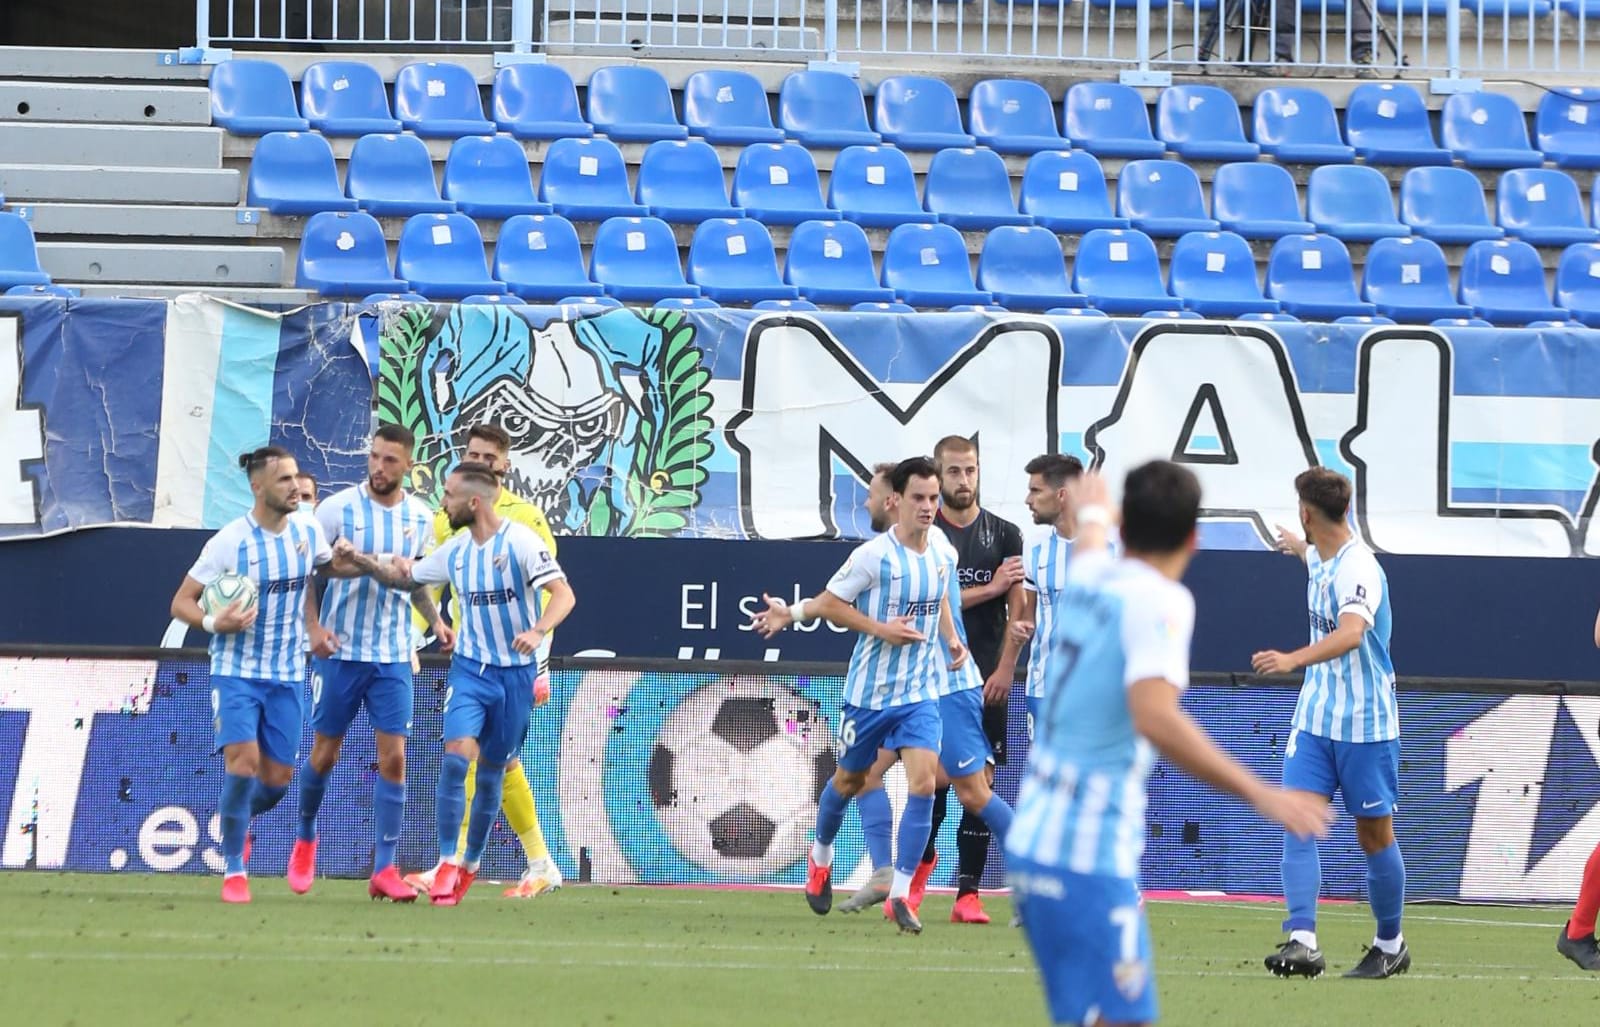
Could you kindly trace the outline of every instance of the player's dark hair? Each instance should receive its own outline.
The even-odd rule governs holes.
[[[374,433],[374,439],[398,444],[404,447],[408,455],[413,452],[416,440],[415,435],[411,430],[397,424],[386,423],[380,425]]]
[[[1295,479],[1294,484],[1299,500],[1317,511],[1329,521],[1336,524],[1344,520],[1348,511],[1353,493],[1351,482],[1343,475],[1326,467],[1316,466],[1301,472]]]
[[[1040,475],[1051,488],[1059,489],[1068,481],[1081,475],[1084,469],[1081,460],[1074,456],[1059,454],[1044,454],[1031,459],[1025,466],[1025,472],[1031,475]]]
[[[315,490],[320,484],[315,475],[308,471],[301,470],[296,473],[296,478],[310,481]]]
[[[1187,469],[1171,461],[1155,460],[1134,468],[1125,479],[1122,503],[1122,536],[1126,549],[1131,553],[1159,554],[1171,552],[1184,546],[1195,531],[1201,500],[1201,487],[1195,475]]]
[[[904,495],[909,482],[914,478],[938,478],[939,474],[935,463],[927,457],[919,456],[906,459],[895,465],[889,476],[890,485],[895,493]]]
[[[272,445],[263,446],[240,455],[238,459],[239,465],[249,477],[253,477],[259,471],[266,467],[268,463],[278,459],[288,458],[292,455],[284,448]]]
[[[480,463],[467,462],[457,466],[452,473],[478,489],[492,495],[499,490],[499,478],[487,465]]]
[[[959,435],[950,435],[942,438],[936,443],[934,450],[934,459],[936,463],[942,464],[946,454],[953,451],[958,452],[971,452],[976,456],[978,452],[978,447],[975,440]]]
[[[468,429],[467,438],[469,442],[474,439],[479,439],[490,443],[503,453],[509,453],[511,446],[511,436],[507,431],[498,425],[490,423],[482,423],[473,425]]]

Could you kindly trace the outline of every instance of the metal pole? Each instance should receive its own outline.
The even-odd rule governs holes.
[[[1150,35],[1151,29],[1150,0],[1136,0],[1136,51],[1137,69],[1120,72],[1119,79],[1125,85],[1148,87],[1164,87],[1171,84],[1171,72],[1153,72],[1150,67]]]
[[[534,9],[532,0],[512,0],[511,11],[512,22],[511,31],[512,50],[516,53],[528,53],[532,51]]]
[[[1448,0],[1446,11],[1446,35],[1448,78],[1453,79],[1460,79],[1460,0]]]
[[[837,42],[838,22],[838,5],[837,0],[825,0],[824,15],[824,34],[823,41],[825,53],[825,60],[830,64],[838,64],[838,46]]]
[[[197,47],[203,51],[211,46],[211,39],[209,0],[196,0],[196,31]]]

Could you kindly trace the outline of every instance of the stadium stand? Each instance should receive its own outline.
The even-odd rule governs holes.
[[[513,63],[498,70],[494,78],[490,110],[498,128],[518,138],[543,140],[574,137],[586,138],[594,135],[594,127],[585,121],[578,103],[576,87],[571,77],[563,68],[553,64]]]
[[[620,150],[610,139],[564,138],[552,142],[545,152],[537,198],[552,205],[555,211],[572,220],[587,221],[602,221],[608,218],[642,215],[648,212],[646,206],[634,202],[628,187],[627,168]]]
[[[357,61],[333,61],[314,64],[306,68],[301,79],[301,111],[312,128],[326,135],[341,136],[359,136],[376,133],[397,133],[404,127],[391,114],[386,87],[377,70],[370,65]]]
[[[925,185],[925,207],[942,222],[963,230],[988,229],[1003,225],[1029,225],[1035,220],[1030,216],[1018,213],[1012,195],[1010,178],[1002,158],[992,150],[963,147],[942,149],[934,155],[927,170]]]
[[[1505,234],[1504,229],[1491,222],[1482,184],[1476,174],[1464,168],[1424,166],[1408,169],[1401,182],[1399,211],[1401,220],[1416,233],[1440,244],[1469,244],[1478,240],[1500,238]]]
[[[283,131],[308,131],[311,125],[300,114],[296,104],[293,84],[282,67],[269,61],[251,60],[233,60],[219,65],[211,75],[210,90],[212,122],[237,135],[260,135]]]
[[[497,126],[485,118],[477,84],[470,72],[458,64],[431,61],[408,64],[397,73],[394,83],[394,112],[405,128],[421,137],[457,138],[462,136],[494,134]]]
[[[1117,180],[1118,213],[1129,220],[1132,226],[1153,237],[1177,237],[1190,232],[1214,231],[1219,227],[1218,222],[1208,217],[1198,176],[1187,164],[1170,160],[1134,160],[1125,165]]]
[[[1060,133],[1051,98],[1041,85],[1024,79],[986,79],[975,84],[968,95],[968,123],[971,134],[983,145],[1003,154],[1030,154],[1043,150],[1067,149],[1070,144]]]
[[[1222,227],[1247,239],[1271,240],[1287,234],[1315,232],[1315,225],[1303,218],[1295,183],[1289,172],[1277,163],[1235,162],[1218,167],[1212,181],[1212,216]]]
[[[688,281],[699,286],[706,296],[718,302],[752,303],[764,300],[799,300],[799,289],[780,280],[772,238],[766,227],[757,220],[746,218],[720,218],[701,222],[695,232],[688,254]]]
[[[1108,196],[1107,184],[1101,164],[1092,154],[1082,150],[1053,150],[1039,152],[1030,158],[1024,170],[1021,186],[1020,211],[1033,217],[1036,223],[1060,233],[1080,233],[1102,228],[1129,228],[1128,218],[1113,215]]]
[[[1304,87],[1267,88],[1258,94],[1253,105],[1253,139],[1265,153],[1283,162],[1319,164],[1348,163],[1355,158],[1355,149],[1342,139],[1338,118],[1331,101],[1323,93]]]
[[[1566,172],[1556,169],[1520,168],[1506,171],[1501,177],[1496,190],[1499,223],[1508,235],[1536,245],[1561,246],[1600,239],[1600,233],[1589,224],[1578,185]]]
[[[1000,226],[988,232],[978,264],[976,283],[979,289],[990,293],[995,301],[1008,309],[1028,311],[1045,311],[1059,307],[1079,307],[1087,303],[1087,298],[1074,292],[1070,286],[1060,242],[1052,231],[1036,226]]]
[[[936,150],[973,146],[977,140],[963,128],[957,99],[951,87],[941,79],[916,76],[894,76],[879,82],[875,98],[875,127],[884,140],[906,150]]]
[[[1189,160],[1243,161],[1256,159],[1261,149],[1259,145],[1245,139],[1239,106],[1232,95],[1219,87],[1174,85],[1162,91],[1157,106],[1157,135],[1171,151]]]
[[[989,304],[994,298],[989,292],[977,288],[974,282],[964,241],[954,228],[941,224],[907,224],[891,231],[883,256],[882,285],[894,290],[897,298],[916,307],[953,307],[965,304]]]
[[[1449,97],[1442,108],[1440,120],[1442,145],[1469,168],[1488,168],[1537,167],[1543,163],[1544,155],[1534,150],[1530,142],[1526,123],[1521,110],[1510,97],[1490,92],[1457,93]]]
[[[596,231],[591,252],[590,278],[603,287],[608,295],[625,302],[646,301],[700,296],[701,289],[685,280],[679,260],[677,243],[667,222],[651,217],[616,217],[604,221]]]
[[[448,213],[456,210],[456,203],[441,198],[435,179],[431,156],[425,144],[415,136],[407,134],[370,134],[358,138],[351,149],[346,178],[346,194],[364,210],[376,216],[409,216],[421,213]]]
[[[529,302],[553,302],[575,297],[595,298],[603,295],[603,289],[590,280],[584,261],[578,235],[572,223],[558,215],[520,215],[506,220],[498,233],[493,264],[493,276],[507,285],[510,292]]]
[[[1375,314],[1376,307],[1357,297],[1350,254],[1343,242],[1332,236],[1317,234],[1283,236],[1273,246],[1268,260],[1265,294],[1280,302],[1284,311],[1304,320],[1332,320],[1342,316]]]
[[[872,251],[866,235],[858,224],[842,221],[809,221],[796,226],[788,242],[783,280],[798,287],[802,296],[815,303],[838,305],[895,301],[894,290],[879,285],[874,269]]]
[[[839,218],[839,213],[823,204],[818,171],[809,150],[795,143],[754,144],[746,147],[740,156],[733,177],[733,201],[749,215],[771,225],[792,225],[809,220],[829,220]]]
[[[1463,258],[1459,279],[1459,294],[1461,302],[1470,306],[1475,314],[1497,325],[1526,325],[1539,321],[1565,321],[1569,313],[1551,302],[1540,257],[1532,246],[1520,240],[1480,241],[1471,245]]]
[[[1600,169],[1600,89],[1578,88],[1554,88],[1544,93],[1536,109],[1534,123],[1536,144],[1547,158],[1560,168]]]
[[[0,286],[9,287],[50,285],[52,279],[39,265],[36,242],[31,226],[21,217],[14,213],[0,211]]]
[[[325,212],[314,215],[306,224],[299,249],[295,285],[332,297],[354,297],[377,293],[401,293],[410,291],[409,284],[395,277],[390,268],[382,227],[369,213],[356,212]]]
[[[1368,251],[1363,275],[1362,298],[1373,304],[1380,313],[1399,322],[1425,324],[1444,319],[1470,317],[1472,308],[1457,302],[1451,290],[1449,269],[1444,255],[1436,243],[1426,238],[1405,237],[1378,240]]]
[[[641,65],[603,67],[595,71],[587,83],[587,119],[597,131],[616,141],[649,141],[686,138],[689,132],[678,120],[668,84],[658,70]]]
[[[1233,317],[1250,312],[1279,312],[1282,304],[1263,296],[1256,274],[1255,258],[1245,238],[1231,232],[1192,232],[1180,238],[1174,246],[1169,263],[1169,293],[1181,300],[1188,309],[1206,317]]]
[[[1451,163],[1452,153],[1436,145],[1432,132],[1428,110],[1420,94],[1408,85],[1391,83],[1370,83],[1356,87],[1350,95],[1345,112],[1346,139],[1361,158],[1371,164],[1418,165]]]
[[[1145,233],[1130,229],[1095,229],[1081,237],[1075,256],[1072,284],[1075,291],[1086,296],[1091,305],[1112,316],[1139,315],[1148,310],[1164,309],[1174,304],[1166,290],[1155,245]]]
[[[891,146],[848,146],[838,153],[831,167],[827,205],[840,211],[845,219],[867,227],[891,228],[904,223],[931,223],[939,218],[924,209],[918,197],[914,172],[904,152]]]
[[[758,79],[747,72],[720,69],[694,72],[683,87],[684,122],[690,134],[702,137],[711,143],[740,145],[784,141],[784,133],[773,125],[766,91]]]
[[[855,80],[839,72],[826,70],[810,70],[790,74],[783,80],[778,97],[779,125],[787,135],[809,146],[841,148],[856,145],[876,145],[883,141],[881,136],[869,127],[863,94]]]
[[[454,140],[444,167],[442,193],[444,199],[454,202],[461,211],[475,218],[505,219],[520,214],[551,213],[552,207],[536,198],[525,153],[513,138],[503,135],[467,136]]]
[[[1568,310],[1572,318],[1592,328],[1600,327],[1600,244],[1580,243],[1567,247],[1562,253],[1555,276],[1555,300],[1557,305]]]
[[[1083,148],[1100,157],[1157,158],[1165,152],[1165,145],[1155,140],[1151,133],[1148,110],[1142,97],[1131,87],[1109,82],[1078,82],[1067,90],[1063,103],[1063,129],[1073,146]]]
[[[694,224],[713,218],[743,217],[743,211],[729,203],[720,159],[716,150],[703,140],[688,140],[663,140],[652,143],[645,149],[638,168],[635,198],[653,215],[671,223]]]
[[[1315,168],[1309,177],[1307,189],[1307,215],[1318,231],[1330,234],[1348,242],[1356,241],[1369,242],[1380,238],[1409,235],[1411,230],[1396,217],[1389,182],[1383,173],[1374,168],[1358,165],[1328,165]]]
[[[291,215],[309,215],[320,211],[358,210],[358,201],[343,195],[332,150],[323,135],[309,132],[273,132],[261,137],[255,147],[249,170],[246,201],[250,206],[261,207],[274,214]]]
[[[412,288],[432,300],[450,300],[473,294],[496,295],[506,293],[506,286],[490,277],[485,259],[484,243],[476,222],[462,213],[415,214],[404,225],[398,244],[395,265],[396,276],[409,282]]]

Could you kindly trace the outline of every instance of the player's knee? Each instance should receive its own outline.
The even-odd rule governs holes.
[[[992,795],[992,791],[984,774],[977,773],[955,780],[954,785],[958,799],[964,808],[974,813],[980,813],[987,805]]]
[[[930,797],[934,795],[936,790],[936,773],[931,769],[906,767],[907,790],[909,794],[921,797]]]
[[[405,760],[404,751],[380,755],[378,763],[379,776],[392,783],[403,783],[405,779]]]
[[[278,788],[287,787],[291,782],[293,775],[293,765],[279,763],[273,760],[262,759],[257,774],[259,780],[268,787]]]
[[[325,774],[332,770],[337,763],[342,751],[342,739],[318,734],[314,739],[308,763],[319,774]]]
[[[479,748],[475,739],[469,738],[449,739],[445,744],[445,752],[452,755],[456,755],[465,758],[470,762],[478,760]]]
[[[866,772],[849,771],[841,767],[836,770],[832,783],[836,792],[846,799],[853,798],[865,789],[867,778]]]
[[[1392,817],[1383,817],[1379,818],[1357,818],[1358,841],[1364,853],[1373,854],[1384,850],[1394,843]]]

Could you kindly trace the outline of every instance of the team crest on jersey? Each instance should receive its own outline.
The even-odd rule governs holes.
[[[303,539],[297,542],[295,547],[297,555],[304,557],[308,550],[308,543]]]
[[[1149,976],[1148,967],[1145,961],[1138,959],[1120,960],[1113,966],[1113,979],[1120,993],[1130,1001],[1137,999],[1145,990]]]
[[[502,554],[494,558],[493,564],[497,571],[505,571],[509,564],[509,558],[507,554]]]

